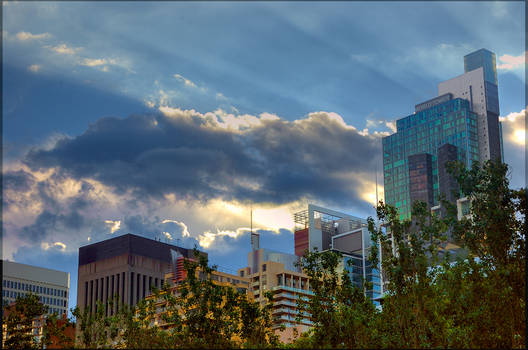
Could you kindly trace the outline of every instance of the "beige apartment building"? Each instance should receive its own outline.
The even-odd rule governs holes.
[[[243,294],[248,294],[249,280],[250,279],[222,271],[212,271],[211,278],[214,284],[227,287],[230,287]],[[175,265],[173,261],[173,270],[165,275],[165,283],[170,286],[169,292],[174,295],[178,295],[179,291],[178,291],[181,284],[185,278],[181,273],[183,265],[178,263],[180,259],[176,259]],[[162,316],[166,311],[166,303],[162,298],[155,303],[156,307],[156,311],[154,317],[151,321],[151,326],[157,326],[163,329],[168,329],[172,326],[163,320]],[[203,273],[198,269],[196,272],[198,278],[203,278]],[[154,298],[154,295],[146,296],[146,300]]]
[[[264,305],[268,300],[265,295],[267,291],[273,294],[273,307],[272,311],[273,327],[283,342],[291,342],[294,336],[294,328],[299,334],[308,330],[311,326],[312,322],[309,314],[303,314],[300,320],[296,320],[299,315],[296,301],[300,298],[307,300],[313,295],[308,276],[303,273],[297,264],[299,257],[292,254],[283,253],[263,248],[251,251],[248,255],[248,267],[238,270],[238,276],[249,278],[249,293],[257,301]],[[278,328],[282,326],[286,328],[282,331]]]

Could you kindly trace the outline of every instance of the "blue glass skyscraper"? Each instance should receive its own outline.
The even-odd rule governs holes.
[[[430,208],[439,205],[440,194],[444,196],[452,202],[459,196],[456,182],[447,171],[445,165],[448,161],[459,160],[469,168],[475,161],[483,162],[492,159],[502,159],[501,128],[498,120],[499,108],[495,54],[487,49],[481,49],[464,56],[464,74],[438,84],[438,96],[415,106],[415,113],[396,121],[397,130],[395,134],[383,138],[383,161],[385,202],[394,206],[399,210],[401,220],[410,218],[412,203],[417,200],[424,201]]]
[[[474,161],[478,161],[479,154],[477,134],[477,115],[469,109],[469,101],[458,98],[451,100],[449,95],[423,103],[431,107],[420,110],[420,105],[416,106],[419,111],[397,121],[397,133],[383,138],[382,142],[383,147],[384,187],[386,203],[393,205],[399,210],[401,218],[409,218],[412,206],[412,199],[422,199],[431,206],[437,205],[439,197],[438,156],[438,151],[441,146],[448,144],[456,147],[456,159],[469,166]],[[421,160],[417,155],[424,155]]]

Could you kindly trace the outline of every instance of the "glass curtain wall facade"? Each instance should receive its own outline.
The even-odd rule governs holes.
[[[397,132],[382,139],[383,150],[384,182],[385,202],[394,206],[399,210],[401,220],[410,218],[412,205],[410,197],[409,166],[409,156],[424,153],[431,155],[431,162],[433,186],[433,192],[432,205],[437,205],[439,196],[438,162],[437,157],[439,147],[445,144],[450,144],[457,147],[457,159],[470,168],[473,161],[479,161],[479,154],[477,130],[477,114],[472,112],[468,100],[456,98],[435,105],[398,120],[396,121]]]

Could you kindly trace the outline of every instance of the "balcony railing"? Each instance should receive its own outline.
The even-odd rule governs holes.
[[[297,293],[303,294],[314,295],[313,291],[302,289],[286,286],[276,286],[272,288],[273,291],[280,290],[284,290],[291,291]]]

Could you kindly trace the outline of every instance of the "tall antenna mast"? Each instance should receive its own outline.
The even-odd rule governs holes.
[[[375,204],[375,208],[377,208],[378,202],[379,204],[378,197],[378,183],[377,174],[377,170],[378,168],[376,163],[376,166],[375,179],[376,183],[376,194],[375,196],[376,200]]]
[[[254,251],[259,249],[259,234],[257,233],[253,233],[252,226],[252,205],[251,203],[250,210],[250,224],[251,238],[251,242],[252,250]]]

